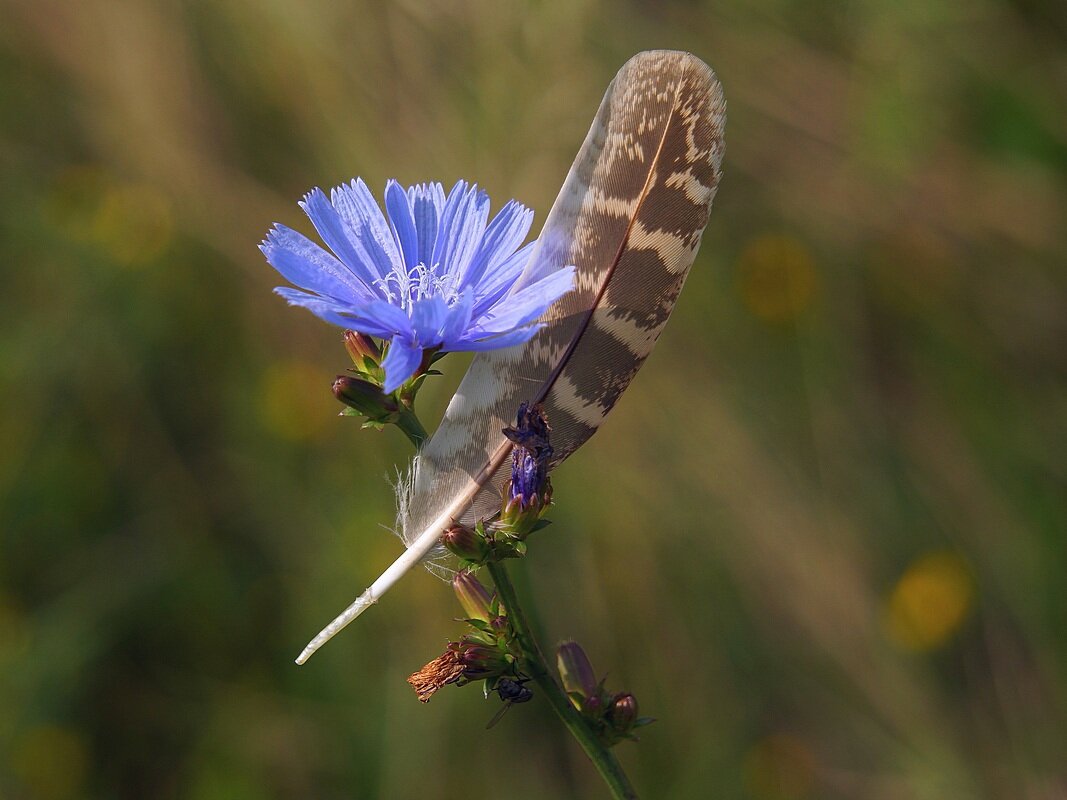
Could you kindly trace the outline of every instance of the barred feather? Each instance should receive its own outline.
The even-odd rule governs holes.
[[[501,433],[523,401],[542,402],[551,425],[556,464],[568,457],[595,432],[654,346],[672,310],[697,251],[720,177],[726,107],[720,85],[709,67],[689,53],[653,50],[632,57],[613,80],[515,290],[569,263],[577,266],[576,289],[552,306],[541,320],[546,326],[526,344],[476,356],[436,432],[421,452],[399,521],[407,550],[370,588],[306,647],[298,664],[382,595],[398,578],[432,551],[444,529],[455,521],[471,523],[496,511],[512,445]]]

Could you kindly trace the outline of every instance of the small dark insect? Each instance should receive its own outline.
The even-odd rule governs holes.
[[[508,678],[502,678],[496,684],[495,689],[502,701],[509,701],[513,703],[523,703],[529,701],[534,696],[530,689],[526,688],[524,684],[531,680],[527,677],[516,681]]]
[[[501,708],[492,718],[486,726],[487,730],[496,725],[513,704],[524,703],[532,699],[534,693],[523,685],[531,679],[523,678],[519,680],[514,680],[507,678],[500,678],[494,687],[504,704]]]

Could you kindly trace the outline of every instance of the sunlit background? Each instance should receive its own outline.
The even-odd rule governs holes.
[[[446,586],[421,570],[302,668],[291,662],[307,640],[397,555],[390,478],[410,454],[400,433],[360,431],[328,392],[347,360],[338,331],[270,293],[279,280],[255,247],[275,220],[311,231],[295,203],[306,190],[362,175],[379,193],[386,180],[477,179],[498,203],[515,196],[545,217],[612,74],[636,50],[687,48],[716,68],[729,101],[725,174],[701,252],[659,347],[600,433],[556,474],[555,524],[536,538],[516,577],[548,644],[575,636],[613,688],[632,690],[658,722],[617,752],[645,798],[1049,799],[1067,797],[1067,16],[1052,0],[883,2],[444,2],[0,0],[0,796],[17,800],[85,798],[604,798],[592,768],[539,698],[483,730],[499,703],[451,686],[423,707],[403,680],[456,634],[459,609]],[[455,356],[421,402],[434,425],[465,364]]]

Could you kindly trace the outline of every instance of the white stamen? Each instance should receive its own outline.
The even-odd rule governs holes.
[[[459,300],[456,276],[450,273],[438,275],[439,264],[432,267],[419,263],[409,271],[397,264],[386,276],[375,281],[375,285],[385,294],[387,301],[409,313],[416,302],[432,297],[442,297],[450,308]]]

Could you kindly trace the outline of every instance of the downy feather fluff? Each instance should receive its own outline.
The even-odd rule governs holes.
[[[501,433],[523,401],[541,402],[552,427],[554,465],[564,460],[595,432],[652,349],[671,312],[698,248],[719,180],[724,144],[725,104],[721,88],[710,67],[689,53],[653,50],[636,55],[623,66],[611,84],[514,291],[565,265],[576,265],[575,290],[558,300],[540,320],[546,324],[527,344],[477,355],[438,427],[414,463],[409,485],[402,487],[398,526],[407,550],[366,592],[304,648],[299,664],[382,595],[406,571],[432,554],[444,529],[455,522],[472,523],[498,511],[512,444]]]

